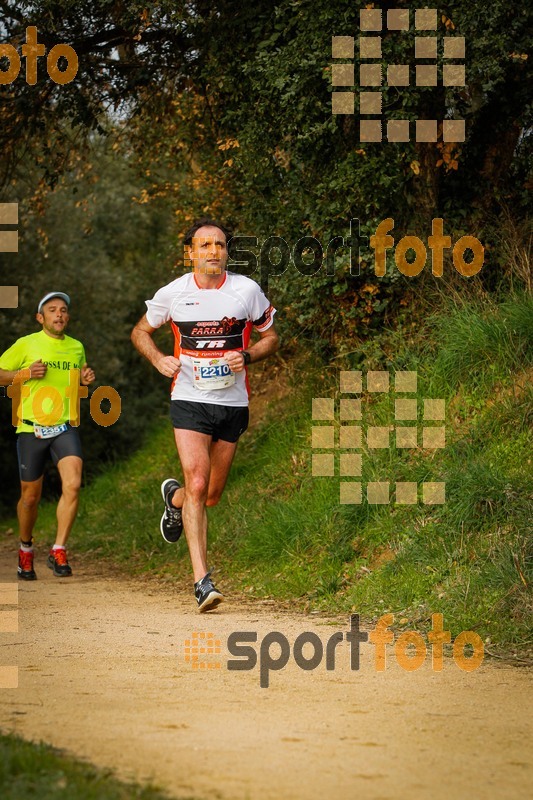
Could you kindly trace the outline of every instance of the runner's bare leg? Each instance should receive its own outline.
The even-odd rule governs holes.
[[[78,508],[79,494],[81,483],[83,460],[78,456],[70,455],[72,456],[65,456],[58,461],[57,466],[61,478],[62,486],[62,493],[57,506],[57,534],[55,544],[65,546],[75,520]]]
[[[225,485],[237,444],[223,441],[213,443],[210,435],[182,429],[174,429],[175,440],[185,479],[185,487],[177,491],[173,498],[173,504],[178,508],[181,501],[185,534],[189,549],[195,583],[202,579],[208,571],[207,562],[207,520],[206,505],[216,505]]]
[[[216,442],[212,442],[210,451],[211,465],[208,494],[206,504],[207,507],[215,506],[219,502],[226,484],[229,473],[235,454],[237,446],[237,442],[230,442],[222,440]]]
[[[17,513],[19,524],[20,537],[21,541],[31,543],[33,529],[37,518],[39,503],[42,491],[43,476],[35,481],[21,481],[21,496],[17,506]]]

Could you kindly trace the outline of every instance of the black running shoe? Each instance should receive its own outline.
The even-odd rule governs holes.
[[[37,577],[33,567],[34,552],[30,551],[30,552],[19,550],[19,560],[17,573],[20,580],[36,580]]]
[[[165,503],[165,510],[162,516],[160,524],[160,530],[163,537],[168,543],[173,543],[178,541],[181,536],[183,530],[182,511],[171,505],[171,500],[175,491],[180,488],[180,483],[174,479],[167,479],[161,485],[161,491],[163,499]]]
[[[57,577],[68,577],[72,575],[72,570],[68,563],[66,550],[62,549],[56,550],[51,549],[48,557],[47,564],[49,568],[53,570],[53,574]]]
[[[198,608],[200,612],[213,609],[221,603],[225,597],[216,589],[211,580],[211,572],[208,572],[200,581],[194,584],[195,597],[196,597],[198,604]]]

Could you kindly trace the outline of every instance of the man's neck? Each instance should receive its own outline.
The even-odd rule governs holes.
[[[50,332],[43,327],[42,330],[44,334],[54,339],[62,339],[66,338],[64,333],[59,334],[55,334]]]
[[[222,284],[225,277],[225,271],[214,274],[207,274],[204,272],[199,272],[195,270],[194,272],[194,276],[197,283],[202,289],[215,289]]]

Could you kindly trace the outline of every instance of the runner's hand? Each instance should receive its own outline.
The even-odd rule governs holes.
[[[155,363],[155,367],[157,368],[160,373],[167,377],[173,377],[180,371],[181,367],[181,363],[178,358],[171,356],[164,356]]]
[[[95,374],[93,370],[86,363],[81,370],[80,376],[81,384],[85,386],[91,384],[95,379]]]
[[[241,351],[229,351],[224,354],[224,358],[229,367],[232,372],[237,373],[243,371],[245,367],[244,363],[244,359]]]
[[[46,373],[47,369],[47,365],[43,363],[41,359],[39,359],[31,364],[29,368],[30,372],[30,379],[38,379],[44,377]]]

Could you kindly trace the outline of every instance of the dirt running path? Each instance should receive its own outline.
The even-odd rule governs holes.
[[[338,645],[336,671],[326,672],[324,662],[312,672],[302,672],[292,660],[284,670],[272,673],[270,689],[260,689],[258,671],[227,671],[226,641],[230,631],[258,631],[260,641],[266,632],[278,629],[292,642],[302,631],[315,631],[324,643],[335,630],[348,631],[348,619],[332,621],[278,612],[275,605],[226,603],[215,613],[199,617],[189,594],[177,596],[151,582],[116,580],[98,576],[93,566],[74,561],[75,577],[64,582],[53,577],[40,554],[37,565],[39,581],[19,586],[19,633],[0,633],[1,665],[19,665],[19,689],[0,689],[0,727],[65,749],[102,767],[112,768],[123,778],[154,781],[175,797],[218,798],[224,800],[328,800],[335,797],[380,800],[461,798],[528,798],[532,796],[531,715],[531,678],[525,670],[487,665],[472,673],[461,672],[449,658],[442,673],[431,672],[428,661],[418,672],[404,673],[390,656],[387,672],[377,674],[373,668],[374,646],[362,645],[361,670],[352,673],[347,642]],[[222,643],[222,652],[205,663],[223,662],[220,669],[194,669],[185,661],[184,642],[195,632],[212,632]],[[0,582],[13,582],[13,556],[1,548]]]

